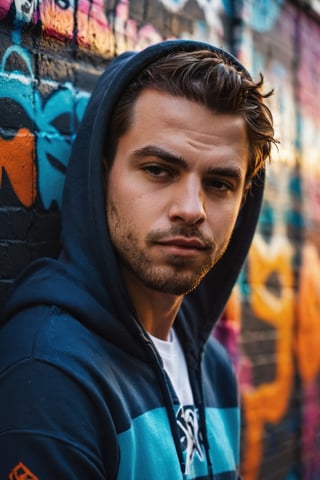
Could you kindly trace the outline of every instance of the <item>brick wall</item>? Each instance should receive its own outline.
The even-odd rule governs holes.
[[[238,372],[243,403],[242,466],[245,480],[315,480],[320,478],[320,235],[320,114],[320,18],[316,2],[268,1],[248,0],[244,2],[187,0],[133,0],[111,1],[31,0],[21,10],[19,1],[0,0],[0,303],[4,300],[10,285],[26,264],[41,255],[56,255],[59,250],[59,211],[65,171],[72,142],[91,91],[102,69],[113,56],[131,48],[139,49],[162,39],[178,37],[200,39],[221,45],[235,53],[255,75],[262,69],[268,86],[277,92],[270,100],[281,145],[268,169],[268,184],[259,226],[248,260],[215,333],[228,348]]]

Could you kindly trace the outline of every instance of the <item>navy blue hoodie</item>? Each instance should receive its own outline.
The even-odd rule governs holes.
[[[184,348],[194,398],[199,416],[201,449],[192,449],[192,458],[187,458],[188,444],[178,424],[178,400],[152,341],[137,319],[123,282],[107,229],[101,157],[113,107],[128,84],[148,65],[173,50],[216,49],[204,43],[178,40],[152,46],[138,53],[128,52],[114,59],[101,77],[92,95],[75,141],[66,177],[62,214],[62,253],[59,259],[41,259],[32,264],[17,281],[5,307],[4,322],[0,335],[0,475],[2,479],[30,478],[42,480],[151,480],[202,479],[229,480],[238,478],[236,471],[239,460],[239,412],[237,386],[229,359],[223,348],[211,336],[212,328],[221,314],[247,254],[257,222],[263,191],[263,174],[253,180],[252,190],[241,212],[227,251],[196,290],[186,296],[175,322],[175,329]],[[235,58],[230,56],[231,61],[248,74]]]

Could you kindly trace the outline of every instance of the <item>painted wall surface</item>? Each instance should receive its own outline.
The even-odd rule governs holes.
[[[0,0],[0,303],[4,300],[10,284],[26,264],[41,255],[56,255],[59,250],[59,213],[65,171],[71,146],[91,91],[101,71],[112,57],[128,49],[140,49],[161,39],[174,38],[195,38],[221,45],[235,53],[256,76],[263,70],[268,88],[275,88],[275,95],[268,101],[274,113],[277,135],[281,143],[268,167],[267,186],[259,226],[248,259],[223,316],[213,333],[228,347],[239,377],[243,408],[242,449],[242,470],[245,480],[318,480],[320,476],[320,135],[320,12],[317,2],[304,2],[304,8],[286,0],[145,0]]]

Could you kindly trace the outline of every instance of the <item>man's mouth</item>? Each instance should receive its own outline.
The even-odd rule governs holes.
[[[158,245],[163,251],[167,255],[176,257],[195,258],[207,252],[211,251],[213,247],[207,243],[196,237],[185,237],[177,236],[179,237],[167,238],[156,241],[153,245]]]
[[[158,243],[165,246],[181,247],[179,248],[182,248],[196,250],[204,250],[210,248],[203,241],[195,237],[187,238],[189,237],[173,237],[175,238],[163,239]]]

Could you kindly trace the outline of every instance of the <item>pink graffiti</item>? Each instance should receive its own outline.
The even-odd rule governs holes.
[[[315,381],[312,383],[305,387],[303,392],[304,396],[302,403],[305,407],[303,413],[303,417],[302,422],[304,427],[302,431],[303,457],[303,470],[304,468],[303,476],[304,480],[315,480],[316,476],[315,475],[320,472],[320,456],[315,454],[313,455],[309,453],[319,451],[320,445],[320,439],[318,433],[320,430],[320,411],[318,403],[319,399],[319,390]]]
[[[12,3],[12,0],[1,0],[0,9],[0,20],[6,17],[9,11],[10,7]]]
[[[239,342],[241,318],[241,299],[239,289],[235,287],[230,297],[223,313],[219,321],[216,325],[213,332],[214,337],[218,339],[224,346],[227,350],[230,356],[236,371],[240,370]]]
[[[130,18],[129,13],[129,0],[123,0],[118,3],[115,14],[114,23],[114,32],[116,37],[117,53],[120,53],[130,49],[141,50],[147,46],[162,40],[164,39],[151,24],[145,24],[139,29],[136,21]]]

